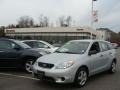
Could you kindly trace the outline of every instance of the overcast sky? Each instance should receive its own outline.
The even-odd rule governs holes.
[[[68,16],[68,15],[72,16],[74,25],[77,26],[90,26],[91,24],[91,1],[93,0],[0,0],[0,26],[5,25],[12,24],[16,24],[20,16],[30,16],[34,18],[35,22],[38,22],[38,17],[42,14],[43,14],[49,17],[51,22],[56,23],[57,18],[60,16],[65,15],[63,16]],[[109,28],[116,32],[120,31],[120,0],[96,0],[98,1],[94,2],[94,10],[98,10],[99,22],[94,24],[94,27],[100,27]]]

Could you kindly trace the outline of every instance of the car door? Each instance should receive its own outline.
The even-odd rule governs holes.
[[[0,67],[16,67],[18,65],[18,61],[16,60],[18,60],[20,56],[20,52],[14,49],[14,48],[16,44],[10,41],[6,40],[0,40]]]
[[[89,60],[90,64],[89,62],[90,66],[90,72],[91,74],[95,74],[100,72],[103,71],[103,64],[105,63],[103,63],[105,59],[104,56],[104,55],[101,51],[101,49],[99,43],[100,42],[94,42],[91,46],[90,50],[89,51],[89,52],[94,51],[96,51],[96,53],[89,55]]]
[[[102,42],[101,40],[100,44],[102,51],[102,52],[104,56],[104,60],[101,61],[103,62],[101,62],[103,66],[102,67],[103,69],[107,69],[108,65],[112,52],[111,52],[107,42]]]

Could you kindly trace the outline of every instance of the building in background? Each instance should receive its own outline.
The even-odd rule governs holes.
[[[64,43],[70,40],[81,39],[96,39],[97,35],[96,30],[91,29],[93,28],[87,27],[53,27],[55,28],[51,27],[45,27],[43,28],[17,28],[9,29],[5,29],[5,34],[7,37],[21,40],[28,39],[33,39],[42,40],[53,43]]]
[[[98,39],[109,41],[110,41],[111,37],[111,35],[112,31],[110,29],[106,28],[98,28],[100,29],[96,29],[97,33]]]

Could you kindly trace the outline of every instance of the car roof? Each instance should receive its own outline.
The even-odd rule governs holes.
[[[14,41],[14,39],[2,38],[0,38],[0,40],[7,40]]]
[[[39,40],[23,40],[20,42],[25,42],[34,41],[38,41],[43,43],[51,47],[55,47],[49,43],[45,41]]]
[[[99,42],[100,41],[110,43],[110,42],[104,40],[100,40],[94,39],[96,40],[90,39],[86,39],[82,40],[72,40],[70,41],[75,41],[88,42]]]
[[[22,42],[29,41],[43,41],[41,40],[21,40]]]

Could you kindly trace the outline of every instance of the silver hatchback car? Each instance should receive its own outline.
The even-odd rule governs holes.
[[[33,74],[35,78],[44,80],[53,81],[57,83],[70,83],[74,82],[76,85],[81,87],[85,85],[88,78],[89,77],[92,75],[105,71],[109,71],[110,73],[114,73],[116,70],[116,61],[117,63],[116,57],[116,53],[112,46],[110,42],[98,40],[74,40],[70,41],[58,49],[54,53],[40,57],[34,64],[33,67]]]

